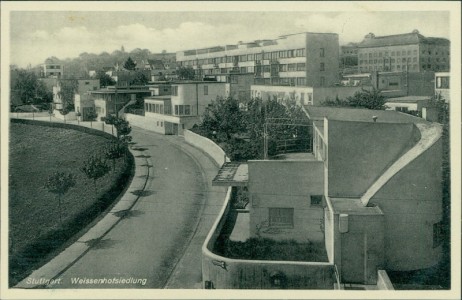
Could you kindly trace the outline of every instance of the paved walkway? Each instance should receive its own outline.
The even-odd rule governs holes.
[[[186,143],[182,137],[160,135],[134,127],[133,134],[136,144],[131,150],[135,157],[136,171],[131,186],[116,205],[107,215],[76,242],[48,263],[18,284],[16,288],[32,288],[36,287],[63,288],[201,288],[201,247],[222,206],[225,195],[225,188],[211,187],[211,182],[218,169],[208,155]],[[97,283],[89,283],[88,279],[105,279],[119,280],[119,284]],[[93,122],[93,127],[102,126],[101,122]],[[105,131],[111,131],[110,126],[106,126]],[[43,278],[45,282],[36,281]],[[52,278],[54,282],[46,282]],[[77,283],[81,278],[85,281]]]

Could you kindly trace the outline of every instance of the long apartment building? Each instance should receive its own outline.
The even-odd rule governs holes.
[[[246,43],[240,42],[236,45],[230,45],[199,49],[195,49],[177,52],[177,62],[182,66],[190,66],[195,70],[198,78],[215,76],[221,82],[229,73],[254,73],[254,83],[260,85],[308,86],[310,87],[331,86],[338,82],[339,58],[339,41],[338,34],[332,33],[317,33],[305,32],[295,34],[285,35],[273,40],[259,40]]]
[[[358,54],[359,70],[361,73],[375,71],[407,71],[411,72],[434,71],[448,71],[450,67],[450,41],[444,38],[428,37],[423,36],[416,29],[410,33],[385,36],[376,36],[372,33],[367,34],[363,41],[358,44]]]

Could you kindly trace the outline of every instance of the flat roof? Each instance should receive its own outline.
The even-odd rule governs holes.
[[[352,108],[336,107],[310,106],[305,106],[305,110],[309,119],[313,121],[318,120],[318,121],[322,120],[326,117],[331,120],[364,122],[374,122],[373,116],[377,117],[377,123],[428,123],[427,121],[421,118],[392,110],[376,110]]]
[[[248,179],[248,164],[246,163],[230,162],[226,162],[220,169],[215,177],[212,182],[212,186],[243,186],[247,185]]]
[[[105,89],[99,89],[101,90],[89,91],[89,92],[93,94],[115,94],[117,90],[117,94],[123,94],[140,93],[144,92],[145,93],[149,93],[151,92],[147,89]]]
[[[144,98],[144,100],[171,100],[171,96],[169,95],[164,95],[162,96],[152,96]]]

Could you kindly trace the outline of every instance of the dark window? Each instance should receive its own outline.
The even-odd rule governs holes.
[[[204,87],[204,95],[208,95],[208,87],[206,84]]]
[[[325,49],[324,48],[320,48],[320,57],[325,57]]]
[[[324,71],[325,69],[325,64],[324,63],[320,63],[320,71]]]
[[[178,86],[172,86],[172,96],[178,96]]]
[[[310,198],[311,201],[310,202],[311,206],[321,206],[322,202],[322,197],[324,196],[320,195],[312,195],[310,196],[311,200]]]
[[[271,226],[275,226],[288,227],[293,228],[294,226],[294,209],[292,208],[269,208],[269,225]]]

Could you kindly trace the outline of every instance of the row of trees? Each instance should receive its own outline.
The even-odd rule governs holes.
[[[131,131],[128,121],[114,117],[110,119],[108,124],[114,124],[117,129],[117,140],[109,143],[104,150],[103,155],[94,155],[90,157],[85,161],[80,169],[80,171],[84,173],[87,178],[93,180],[94,190],[95,195],[97,195],[97,181],[110,172],[111,168],[106,160],[112,160],[112,170],[115,170],[115,162],[117,158],[126,157],[128,150],[128,144],[131,139],[129,135]],[[74,174],[57,171],[49,176],[46,181],[44,187],[49,192],[55,194],[58,204],[60,222],[62,225],[62,197],[72,188],[76,185],[76,177]]]
[[[213,140],[223,147],[230,159],[238,161],[243,160],[264,158],[265,154],[264,139],[268,140],[267,155],[273,156],[283,152],[296,150],[301,152],[309,150],[311,145],[311,127],[307,125],[307,119],[301,107],[297,105],[294,100],[286,100],[282,102],[275,99],[262,100],[258,98],[251,99],[244,106],[237,100],[229,96],[228,98],[218,98],[207,108],[200,125],[192,129],[196,132]]]

